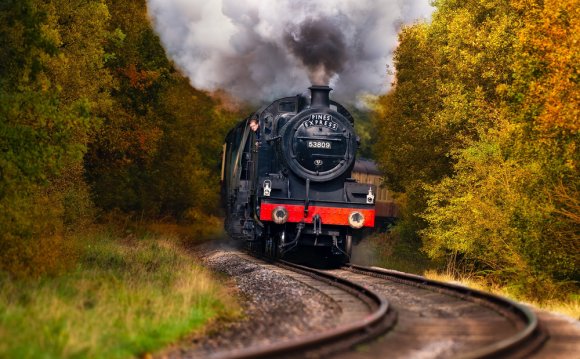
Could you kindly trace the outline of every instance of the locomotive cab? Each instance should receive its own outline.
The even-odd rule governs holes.
[[[294,253],[298,256],[314,253],[342,262],[349,261],[353,240],[362,234],[362,229],[374,227],[376,185],[368,183],[358,183],[351,175],[355,160],[358,143],[350,113],[340,104],[330,100],[330,88],[326,86],[312,86],[310,99],[301,95],[279,99],[245,119],[228,134],[224,148],[222,175],[224,205],[227,213],[225,226],[231,237],[245,240],[251,250],[262,252],[271,257],[285,256]],[[257,134],[249,130],[248,122],[252,118],[258,118],[260,125]]]

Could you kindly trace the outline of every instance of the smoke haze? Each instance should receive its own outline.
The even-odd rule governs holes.
[[[397,34],[400,26],[430,16],[432,9],[426,0],[244,0],[148,0],[148,9],[155,27],[168,54],[196,88],[212,91],[223,89],[235,97],[255,103],[304,92],[310,84],[330,84],[334,89],[332,98],[352,103],[359,95],[384,93],[391,84],[387,76],[387,65],[392,65],[392,55],[397,43]]]

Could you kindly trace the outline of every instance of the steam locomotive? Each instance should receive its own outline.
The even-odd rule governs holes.
[[[339,262],[347,262],[351,255],[353,241],[360,240],[363,230],[375,226],[375,201],[376,185],[368,183],[359,183],[351,176],[360,139],[355,134],[353,117],[342,105],[329,99],[331,88],[327,86],[311,86],[311,96],[298,95],[279,99],[253,113],[232,129],[226,137],[223,149],[222,168],[222,201],[226,212],[225,229],[232,238],[246,241],[248,248],[273,258],[284,257],[294,253],[311,253]],[[259,126],[256,132],[251,130],[250,122],[258,120]]]

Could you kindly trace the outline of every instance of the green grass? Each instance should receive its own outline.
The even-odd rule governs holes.
[[[155,351],[203,327],[214,319],[231,317],[239,315],[236,304],[214,278],[202,268],[178,245],[176,237],[147,234],[119,239],[113,232],[100,231],[78,239],[79,245],[79,255],[77,267],[65,274],[56,277],[33,280],[14,280],[0,273],[0,357],[25,358],[120,358],[136,356]]]

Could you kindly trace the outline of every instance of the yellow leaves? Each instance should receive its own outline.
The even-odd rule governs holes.
[[[395,56],[397,82],[392,92],[380,99],[377,114],[380,125],[376,151],[388,184],[406,192],[417,212],[408,216],[417,228],[422,224],[413,217],[422,209],[426,227],[421,233],[425,249],[433,256],[448,256],[453,261],[460,257],[472,261],[481,269],[492,269],[503,280],[533,276],[570,278],[578,274],[580,264],[568,249],[575,248],[573,211],[558,199],[555,183],[560,180],[572,198],[579,196],[580,126],[580,29],[578,24],[580,11],[577,0],[446,1],[439,0],[432,22],[403,29]]]

